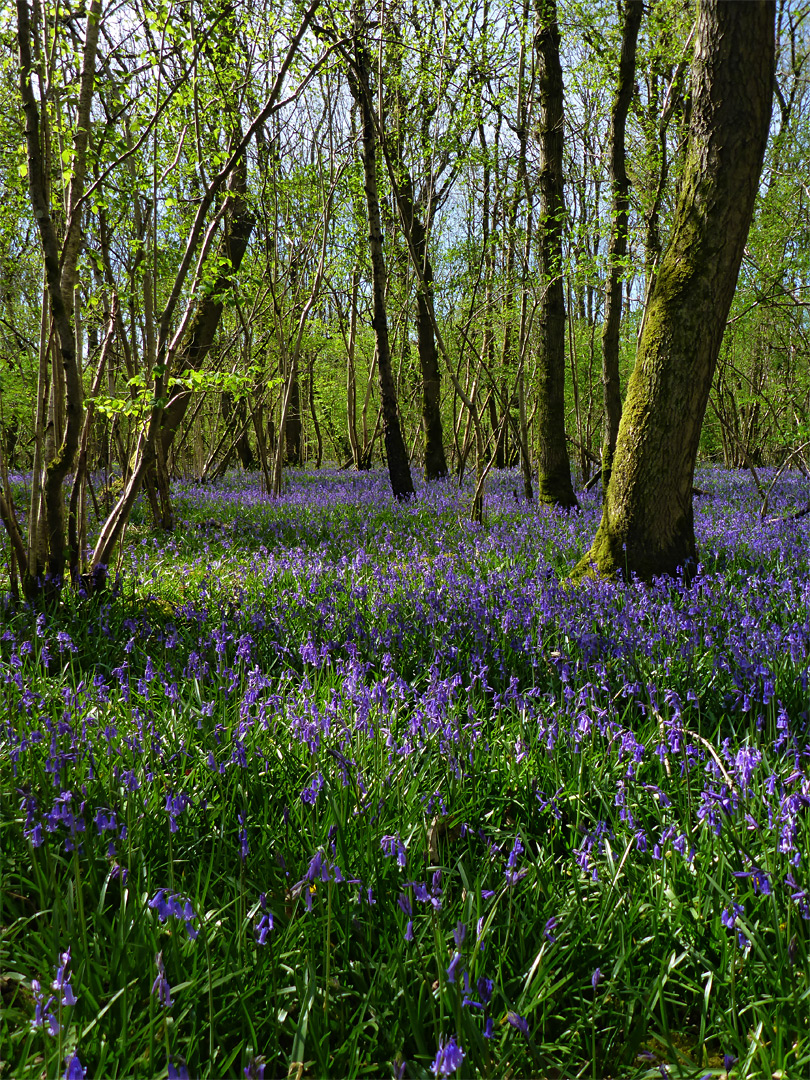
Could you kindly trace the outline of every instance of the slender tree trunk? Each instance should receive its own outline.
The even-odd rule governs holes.
[[[76,128],[71,159],[72,178],[68,192],[67,207],[69,215],[65,245],[60,249],[51,212],[47,177],[40,143],[40,114],[32,85],[31,27],[27,0],[17,0],[17,34],[19,50],[19,84],[24,113],[30,201],[40,235],[51,314],[56,333],[56,357],[59,367],[54,366],[54,405],[59,404],[59,396],[64,390],[64,427],[52,454],[46,462],[43,488],[45,529],[47,536],[47,567],[29,565],[24,576],[24,589],[29,596],[35,597],[42,587],[40,577],[43,569],[47,570],[46,594],[58,594],[63,578],[67,553],[66,520],[63,483],[74,463],[84,419],[82,383],[72,316],[76,265],[81,245],[81,235],[77,225],[78,205],[83,193],[89,126],[89,116],[93,93],[99,12],[97,0],[88,5]],[[62,418],[54,414],[54,423]]]
[[[227,187],[231,208],[226,220],[226,230],[221,253],[221,270],[203,298],[198,303],[184,340],[173,363],[173,375],[192,370],[200,370],[211,347],[220,324],[224,307],[224,300],[239,270],[248,246],[254,223],[247,202],[247,166],[243,156],[233,171]],[[173,528],[173,516],[168,485],[168,473],[165,467],[171,446],[186,414],[192,396],[190,391],[176,393],[163,412],[159,431],[160,447],[156,448],[157,484],[161,499],[161,526],[169,531]],[[238,144],[242,137],[241,127],[236,123],[232,144]]]
[[[626,168],[625,133],[626,120],[634,90],[636,44],[643,13],[643,0],[624,0],[622,40],[617,89],[612,109],[610,133],[610,165],[613,194],[613,225],[608,248],[609,271],[605,299],[605,313],[602,336],[604,415],[602,459],[602,483],[605,494],[609,482],[621,414],[621,393],[619,369],[619,342],[622,307],[623,264],[627,253],[627,235],[629,211],[629,183]]]
[[[361,468],[360,451],[357,430],[357,386],[355,360],[357,329],[357,305],[359,286],[359,267],[356,263],[352,273],[352,283],[348,335],[346,340],[347,354],[346,394],[347,408],[347,421],[348,435],[355,469]]]
[[[290,374],[290,390],[288,407],[284,422],[285,460],[286,465],[296,467],[302,465],[302,426],[300,385],[297,358],[293,358]]]
[[[240,433],[234,443],[234,449],[243,468],[247,471],[251,470],[255,465],[254,457],[247,431],[247,408],[244,398],[240,399],[238,403],[234,403],[232,394],[226,392],[222,394],[221,405],[222,418],[227,425],[233,414]]]
[[[402,435],[398,411],[396,388],[392,370],[388,324],[385,300],[386,272],[384,260],[376,161],[377,142],[371,97],[371,83],[368,57],[362,38],[363,28],[360,22],[359,13],[355,11],[353,63],[349,71],[350,89],[358,105],[361,119],[364,175],[369,228],[369,248],[372,270],[373,326],[375,334],[382,409],[384,443],[390,480],[394,497],[400,501],[409,499],[414,491],[406,447]]]
[[[323,442],[320,424],[317,413],[316,402],[316,396],[314,382],[314,373],[315,353],[313,352],[310,356],[308,368],[308,392],[309,403],[316,443],[316,461],[315,465],[316,469],[321,469],[323,454]]]
[[[495,273],[495,254],[490,232],[491,218],[491,178],[490,155],[484,125],[480,124],[478,129],[479,139],[483,157],[482,184],[482,237],[485,284],[485,292],[481,354],[485,363],[491,372],[495,370],[495,336],[493,322],[493,292]],[[488,395],[488,405],[484,405],[484,412],[488,406],[490,424],[494,438],[499,429],[495,388],[493,384]],[[496,468],[500,469],[504,466],[502,441],[497,440]]]
[[[433,269],[427,251],[427,229],[414,203],[411,178],[407,176],[399,186],[398,194],[404,227],[410,230],[413,251],[421,266],[422,279],[417,286],[416,310],[417,346],[422,382],[422,424],[425,443],[425,480],[430,481],[446,477],[448,470],[443,444],[443,431],[440,407],[440,370],[431,314],[433,299]]]
[[[621,571],[645,578],[694,569],[697,557],[693,523],[692,486],[702,422],[753,211],[769,127],[774,71],[774,4],[769,0],[736,3],[702,0],[692,76],[693,100],[686,163],[671,239],[650,294],[636,360],[620,424],[615,457],[600,527],[589,552],[574,571],[576,577],[594,571],[608,575]]]
[[[565,313],[562,266],[562,239],[565,210],[563,196],[563,87],[559,48],[560,39],[555,0],[537,0],[538,25],[535,40],[539,105],[538,133],[540,154],[539,215],[537,247],[544,288],[538,311],[539,331],[537,432],[538,436],[538,502],[568,508],[576,507],[566,443],[564,386],[565,376]]]

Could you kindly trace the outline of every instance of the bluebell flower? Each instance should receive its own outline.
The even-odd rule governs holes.
[[[83,1068],[77,1055],[73,1054],[67,1062],[66,1071],[64,1075],[64,1080],[83,1080],[86,1073],[86,1068]]]
[[[152,910],[156,911],[160,922],[164,923],[171,917],[183,922],[188,936],[192,940],[196,940],[199,932],[195,925],[196,915],[190,901],[179,894],[160,888],[148,902],[147,906]]]
[[[733,902],[730,908],[725,908],[721,914],[721,924],[730,930],[735,928],[737,917],[744,914],[744,906]]]
[[[251,1057],[243,1070],[243,1074],[246,1080],[264,1080],[265,1074],[265,1064],[262,1058]]]
[[[262,915],[255,929],[256,940],[258,945],[265,945],[267,941],[270,931],[273,929],[274,923],[273,913],[269,912]]]
[[[158,974],[153,984],[151,993],[157,996],[160,1005],[166,1008],[172,1008],[172,1003],[169,983],[166,978],[163,960],[162,950],[156,955],[155,960],[158,970]]]
[[[33,1029],[44,1028],[53,1038],[59,1033],[60,1027],[56,1017],[51,1009],[54,999],[53,995],[45,1000],[38,980],[32,979],[31,986],[35,1001],[35,1018],[30,1022]]]
[[[401,868],[405,868],[406,864],[406,850],[398,833],[393,835],[384,835],[381,839],[380,843],[386,857],[390,857],[395,854],[397,865]]]
[[[507,1022],[513,1027],[528,1036],[528,1023],[525,1018],[522,1017],[514,1011],[508,1010],[506,1018]]]
[[[456,951],[453,956],[448,967],[446,968],[447,979],[450,984],[455,984],[456,974],[459,965],[462,961],[462,954]]]
[[[70,946],[65,952],[60,954],[61,966],[58,966],[56,977],[52,984],[52,989],[58,993],[62,993],[61,1004],[64,1006],[72,1006],[77,1003],[77,999],[73,993],[68,972],[68,968],[70,961]]]
[[[435,1058],[430,1071],[437,1077],[446,1077],[459,1069],[465,1056],[464,1052],[457,1042],[454,1035],[445,1043],[441,1041]]]
[[[240,826],[238,837],[240,842],[240,857],[242,862],[246,861],[250,850],[248,842],[248,836],[245,824],[245,817],[241,814],[237,814],[238,821]]]

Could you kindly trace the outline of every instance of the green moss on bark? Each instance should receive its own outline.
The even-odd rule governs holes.
[[[556,506],[565,509],[578,509],[578,503],[571,484],[570,469],[566,458],[565,464],[553,470],[545,472],[541,469],[538,474],[537,491],[538,504]]]

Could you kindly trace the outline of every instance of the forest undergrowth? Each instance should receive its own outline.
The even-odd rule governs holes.
[[[794,1077],[810,1074],[810,729],[810,518],[789,519],[807,499],[804,480],[780,477],[763,521],[754,485],[742,474],[707,471],[700,474],[695,524],[703,564],[692,584],[565,580],[597,529],[600,496],[584,496],[579,515],[529,507],[517,498],[518,478],[508,472],[491,482],[483,526],[467,521],[470,494],[447,482],[420,488],[409,504],[394,505],[383,473],[299,472],[277,501],[262,496],[256,477],[231,475],[214,487],[176,486],[177,530],[159,535],[136,509],[115,588],[104,597],[82,598],[67,590],[57,612],[7,609],[0,630],[0,1077],[176,1077]]]

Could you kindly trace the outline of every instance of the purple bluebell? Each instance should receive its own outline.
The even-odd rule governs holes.
[[[529,1031],[527,1020],[519,1015],[515,1011],[509,1010],[506,1017],[507,1022],[513,1027],[528,1036]]]
[[[84,1080],[87,1069],[83,1068],[77,1055],[73,1054],[68,1060],[66,1070],[64,1076],[64,1080]]]
[[[386,857],[390,857],[396,854],[396,863],[401,868],[405,868],[406,864],[406,850],[398,833],[393,835],[384,835],[381,839],[380,843]]]
[[[57,967],[57,972],[56,977],[52,984],[52,988],[58,994],[62,993],[61,1004],[64,1006],[72,1006],[77,1003],[77,999],[74,994],[70,982],[70,975],[68,971],[70,960],[70,946],[66,951],[60,955],[61,965]]]
[[[33,1029],[44,1028],[53,1038],[59,1033],[60,1029],[58,1021],[51,1008],[55,998],[51,996],[46,1000],[41,992],[41,987],[38,980],[32,979],[31,986],[35,1002],[35,1015],[31,1023]]]
[[[162,951],[159,951],[154,959],[158,969],[158,974],[153,983],[151,993],[156,996],[160,1005],[168,1009],[172,1007],[171,993],[170,988],[165,972]]]
[[[273,913],[269,912],[261,916],[255,928],[255,933],[257,944],[264,946],[267,941],[270,932],[273,928],[274,924],[274,918]]]
[[[250,1057],[248,1063],[243,1070],[243,1074],[246,1080],[264,1080],[265,1076],[265,1070],[266,1066],[264,1060],[260,1058]]]
[[[444,1077],[449,1076],[460,1068],[465,1056],[464,1052],[456,1040],[454,1035],[446,1043],[440,1040],[438,1051],[431,1067],[431,1071],[435,1077]]]
[[[449,965],[446,970],[447,980],[449,984],[454,984],[456,980],[456,976],[459,966],[463,961],[462,954],[457,951],[454,953]]]

